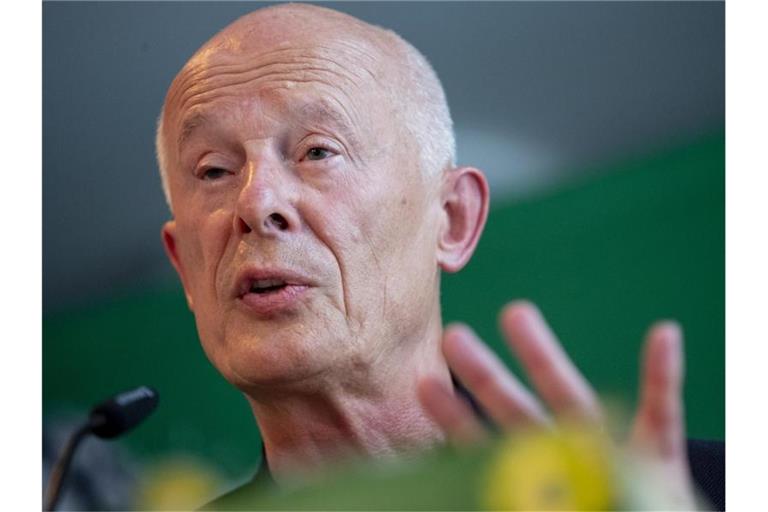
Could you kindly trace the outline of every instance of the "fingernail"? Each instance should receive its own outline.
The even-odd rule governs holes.
[[[451,323],[446,328],[446,332],[452,335],[457,335],[461,337],[470,337],[474,335],[473,331],[468,325],[461,323]]]
[[[673,320],[665,320],[657,323],[656,329],[663,330],[667,336],[674,338],[678,343],[682,340],[682,329],[680,325],[677,321]]]
[[[529,311],[535,313],[539,314],[539,311],[536,305],[532,302],[526,299],[519,299],[508,303],[505,309],[514,315],[524,313]]]
[[[519,300],[510,303],[505,307],[502,318],[502,322],[513,329],[524,329],[526,330],[535,329],[543,323],[543,317],[540,311],[536,305],[526,300]]]

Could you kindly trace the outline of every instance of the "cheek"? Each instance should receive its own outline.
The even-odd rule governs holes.
[[[375,309],[383,311],[402,302],[407,295],[414,293],[413,287],[423,287],[424,274],[435,257],[430,251],[435,246],[429,242],[429,226],[425,217],[426,205],[422,189],[393,183],[357,187],[353,190],[339,191],[333,201],[334,207],[327,210],[327,225],[332,237],[339,241],[335,245],[350,303],[351,313],[358,312],[364,316],[370,316]]]
[[[211,293],[215,294],[216,277],[230,237],[232,220],[231,212],[220,209],[207,214],[191,216],[187,219],[177,220],[181,232],[183,229],[183,260],[191,291],[196,303],[207,300]]]
[[[389,184],[380,190],[386,193],[372,194],[358,205],[359,231],[364,243],[369,245],[370,252],[377,255],[396,259],[400,265],[399,257],[405,252],[423,250],[420,239],[423,232],[428,230],[425,197],[420,184],[405,186],[401,184]],[[407,269],[398,269],[402,272]]]

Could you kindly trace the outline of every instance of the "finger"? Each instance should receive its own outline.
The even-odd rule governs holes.
[[[683,405],[682,400],[683,368],[682,341],[682,333],[678,324],[669,321],[656,323],[650,330],[645,340],[641,384],[640,404],[633,428],[632,442],[640,447],[666,459],[679,457],[685,454]]]
[[[484,440],[487,436],[485,429],[481,424],[468,404],[454,393],[453,390],[436,377],[432,376],[423,376],[417,384],[417,395],[426,412],[442,429],[452,444],[462,446],[471,445]]]
[[[601,420],[601,413],[596,396],[587,382],[569,359],[539,311],[533,304],[523,301],[508,304],[501,313],[501,327],[510,347],[520,360],[537,392],[557,415],[579,420],[595,422]]]
[[[452,371],[471,392],[496,424],[503,428],[508,429],[533,424],[545,424],[549,422],[546,413],[535,397],[513,376],[511,372],[489,347],[478,338],[467,326],[455,325],[447,328],[443,341],[443,352]]]

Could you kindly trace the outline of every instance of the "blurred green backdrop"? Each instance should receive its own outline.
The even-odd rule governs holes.
[[[444,321],[463,320],[471,325],[518,370],[504,348],[495,326],[498,309],[508,300],[525,297],[538,303],[578,366],[600,392],[622,399],[630,409],[634,405],[637,382],[639,349],[646,327],[657,318],[676,318],[682,323],[686,336],[686,399],[688,431],[691,437],[724,438],[724,134],[719,133],[698,142],[578,175],[591,175],[548,194],[518,202],[498,201],[493,205],[486,230],[473,260],[463,272],[443,278]],[[260,458],[259,438],[247,402],[217,374],[200,349],[192,316],[187,309],[180,286],[174,281],[123,291],[106,301],[48,315],[43,319],[43,404],[46,421],[64,411],[86,411],[92,404],[117,391],[144,383],[158,388],[162,399],[155,415],[120,443],[144,461],[158,460],[171,454],[195,454],[229,480],[243,477],[254,469]]]

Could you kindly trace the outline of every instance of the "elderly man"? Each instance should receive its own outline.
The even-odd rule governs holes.
[[[456,272],[468,263],[483,229],[489,204],[488,186],[480,169],[456,166],[451,117],[440,82],[423,55],[395,34],[326,8],[286,4],[259,10],[237,20],[201,47],[175,78],[166,97],[157,133],[158,160],[173,219],[163,225],[162,236],[168,255],[181,280],[207,356],[224,377],[247,396],[262,435],[268,471],[278,484],[291,476],[313,471],[348,456],[392,457],[452,441],[469,443],[486,435],[481,422],[454,389],[452,375],[462,382],[494,422],[506,429],[545,423],[565,415],[599,423],[601,414],[594,392],[568,359],[535,306],[521,301],[507,305],[500,314],[501,330],[525,368],[545,406],[515,378],[469,328],[458,324],[443,331],[439,299],[441,271]],[[655,459],[682,507],[692,505],[681,401],[682,362],[680,329],[670,321],[651,327],[645,347],[641,399],[629,444]]]

